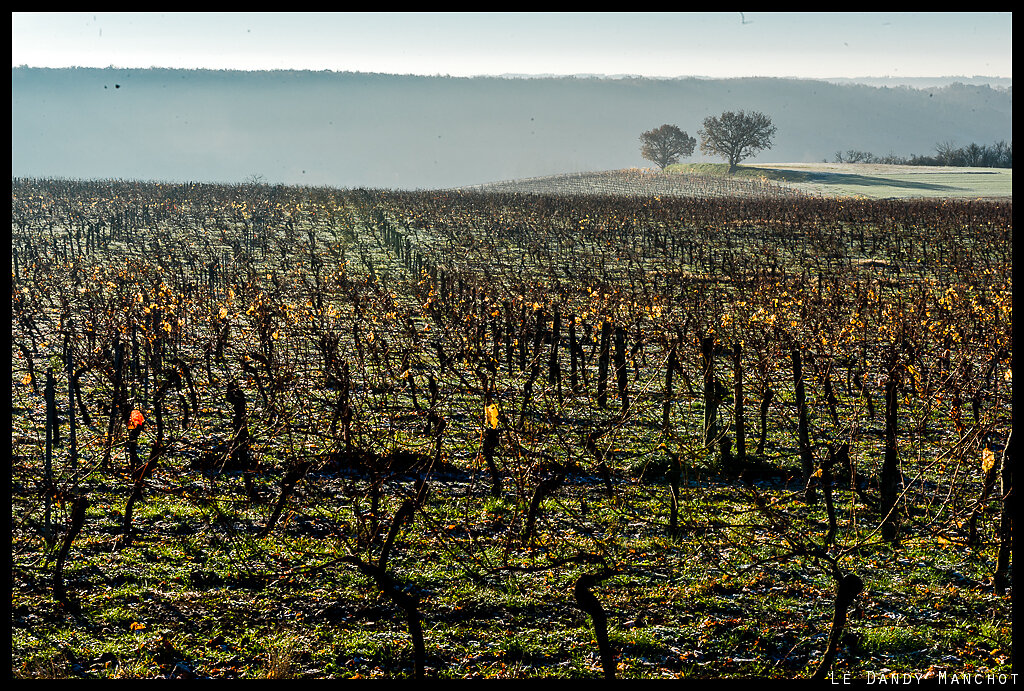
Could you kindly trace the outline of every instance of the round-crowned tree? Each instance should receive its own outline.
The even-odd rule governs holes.
[[[690,156],[693,152],[697,141],[675,125],[665,124],[659,127],[643,133],[640,138],[642,144],[641,153],[642,157],[655,163],[663,170],[669,165],[678,162],[680,158]]]

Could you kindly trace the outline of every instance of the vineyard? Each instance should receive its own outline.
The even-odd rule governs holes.
[[[32,179],[12,179],[12,673],[19,677],[116,678],[875,678],[907,673],[942,679],[1008,678],[1012,670],[1012,201],[839,199],[796,194],[772,183],[694,176],[684,192],[651,187],[637,196],[569,176],[557,195],[498,185],[479,190],[411,191]]]
[[[582,195],[613,196],[674,196],[712,198],[727,196],[749,198],[803,196],[792,187],[773,183],[766,179],[730,177],[705,173],[665,173],[649,169],[625,169],[608,171],[575,173],[513,180],[484,184],[466,190],[500,193],[570,196]]]

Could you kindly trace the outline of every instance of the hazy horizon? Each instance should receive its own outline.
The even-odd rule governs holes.
[[[778,76],[753,75],[745,76],[718,77],[707,75],[652,76],[639,74],[621,73],[610,74],[583,72],[569,74],[557,73],[508,73],[475,75],[423,74],[353,70],[337,70],[326,68],[317,70],[300,68],[248,69],[225,67],[169,67],[159,66],[141,67],[74,65],[54,66],[20,64],[12,65],[12,69],[64,70],[68,69],[97,70],[166,70],[257,73],[290,72],[299,72],[397,77],[413,77],[459,79],[504,79],[515,80],[548,79],[640,80],[663,81],[698,80],[712,81],[758,79],[798,80],[885,86],[922,84],[927,86],[946,85],[957,82],[968,84],[987,84],[996,88],[1007,88],[1012,86],[1012,77],[958,74],[930,76],[876,76],[864,75],[853,77],[815,77],[788,75]]]
[[[20,64],[11,68],[44,69],[75,69],[92,70],[99,69],[122,70],[167,70],[258,73],[267,72],[300,72],[397,77],[436,77],[454,79],[501,79],[518,80],[541,79],[574,79],[619,80],[629,79],[659,81],[700,80],[710,81],[760,79],[798,80],[885,86],[923,84],[928,86],[947,85],[952,83],[987,84],[996,88],[1009,88],[1012,84],[1012,78],[987,75],[956,74],[933,76],[873,76],[865,75],[854,77],[804,77],[791,75],[775,76],[754,75],[746,76],[718,77],[707,75],[682,75],[667,77],[625,73],[608,74],[583,72],[570,74],[554,73],[508,73],[465,76],[442,74],[422,74],[353,70],[335,70],[326,68],[318,70],[295,68],[255,69],[195,67],[169,67],[153,66],[149,67],[97,66],[82,65],[48,66]]]
[[[652,166],[640,156],[639,134],[663,123],[672,123],[695,136],[705,117],[739,109],[765,111],[779,130],[771,148],[747,163],[829,161],[836,151],[856,150],[905,156],[930,154],[938,142],[991,144],[1012,139],[1012,91],[981,84],[915,89],[834,84],[819,80],[763,78],[657,80],[449,78],[324,72],[85,68],[12,68],[12,175],[22,177],[111,178],[238,183],[258,174],[268,183],[414,189],[446,188],[543,175]],[[697,152],[685,161],[717,160]]]

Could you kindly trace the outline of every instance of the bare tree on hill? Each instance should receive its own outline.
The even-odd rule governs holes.
[[[739,162],[756,154],[762,150],[771,148],[776,129],[768,116],[758,112],[747,113],[741,110],[737,112],[724,112],[721,116],[705,118],[702,129],[698,132],[701,139],[701,151],[706,154],[725,158],[729,164],[729,173],[735,172]]]

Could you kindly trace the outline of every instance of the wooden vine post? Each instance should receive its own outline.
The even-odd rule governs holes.
[[[886,363],[887,377],[885,383],[885,413],[884,456],[880,479],[881,510],[882,520],[881,528],[883,540],[893,542],[897,539],[899,528],[899,521],[897,503],[899,492],[899,461],[897,440],[898,428],[898,404],[900,384],[900,374],[895,345],[890,347]]]
[[[792,347],[791,352],[791,358],[798,419],[798,445],[802,471],[805,484],[805,499],[808,504],[813,504],[817,500],[815,488],[813,483],[814,463],[813,454],[809,439],[809,428],[801,353],[798,347]]]
[[[742,465],[746,460],[746,440],[744,412],[743,376],[742,353],[741,345],[737,342],[733,346],[734,392],[734,428],[736,439],[736,447],[735,452],[737,462]]]

